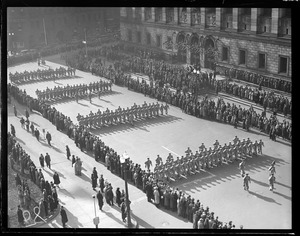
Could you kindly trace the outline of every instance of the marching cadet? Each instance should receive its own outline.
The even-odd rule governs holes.
[[[205,148],[205,146],[203,142],[199,148],[199,151],[202,152]]]
[[[270,174],[270,175],[274,175],[276,173],[275,166],[275,161],[273,161],[271,165],[268,170],[269,170]]]
[[[217,139],[214,144],[213,143],[214,147],[218,147],[219,145],[219,143]]]
[[[89,100],[91,104],[92,102],[92,94],[90,90],[89,95]]]
[[[172,160],[173,162],[173,157],[170,152],[169,155],[167,157],[167,161],[171,162]]]
[[[263,141],[260,139],[260,142],[258,144],[258,150],[259,154],[262,154],[262,148],[264,145]]]
[[[157,103],[155,107],[156,111],[156,116],[160,116],[159,115],[160,106],[158,102]]]
[[[257,151],[258,145],[257,140],[256,140],[253,145],[253,153],[256,157],[257,155]]]
[[[163,113],[164,107],[162,103],[160,107],[161,108],[159,108],[161,112],[161,115],[163,115]]]
[[[121,114],[124,124],[126,121],[126,111],[124,107]]]
[[[148,169],[146,170],[150,170],[150,166],[152,166],[152,162],[148,157],[146,162],[145,163],[145,167]]]
[[[164,107],[166,115],[168,115],[168,112],[169,106],[166,102]]]
[[[273,191],[274,187],[274,184],[276,179],[273,173],[269,176],[269,190],[272,191]]]
[[[244,177],[245,171],[244,172],[245,164],[245,160],[243,160],[239,163],[239,167],[241,174],[241,176]]]
[[[252,152],[253,146],[251,141],[250,141],[247,146],[248,151],[248,155],[252,156]]]
[[[243,179],[243,184],[244,190],[247,190],[248,192],[249,188],[249,183],[251,183],[251,179],[249,175],[248,174],[247,172]]]
[[[185,152],[187,155],[190,155],[191,151],[192,152],[190,148],[189,146]]]
[[[130,124],[133,126],[134,125],[133,122],[133,114],[134,113],[130,112],[129,117]]]

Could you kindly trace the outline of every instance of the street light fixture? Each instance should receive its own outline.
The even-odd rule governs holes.
[[[131,223],[130,208],[129,201],[128,186],[127,177],[127,167],[126,169],[125,164],[126,160],[130,157],[129,156],[126,152],[126,150],[120,158],[120,162],[123,166],[124,175],[125,185],[126,200],[127,214],[127,224],[128,228],[131,228],[132,224]]]
[[[94,204],[95,218],[93,220],[94,225],[95,223],[96,228],[98,228],[99,221],[99,217],[97,217],[96,212],[95,197],[95,195],[92,195],[92,196],[94,200]]]

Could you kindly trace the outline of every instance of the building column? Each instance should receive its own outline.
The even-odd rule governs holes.
[[[275,34],[276,35],[278,34],[278,30],[279,16],[279,8],[272,8],[272,12],[271,33]]]
[[[200,8],[200,19],[201,17],[200,22],[200,28],[203,29],[205,28],[206,19],[205,21],[206,13],[205,8],[201,7],[203,8]]]
[[[187,48],[187,52],[186,56],[187,54],[187,59],[186,63],[189,64],[191,64],[191,52],[189,48]]]
[[[174,7],[174,20],[175,24],[178,24],[178,8],[176,7]]]
[[[141,7],[141,20],[144,21],[145,21],[145,7]]]
[[[162,9],[162,22],[166,23],[166,9],[164,6]]]
[[[151,18],[152,16],[151,21],[151,22],[155,22],[155,7],[151,7]]]
[[[219,29],[221,28],[221,8],[216,8],[216,23],[215,21],[216,25],[216,28]]]
[[[136,17],[136,8],[134,7],[132,7],[132,16],[134,20]]]
[[[126,7],[121,7],[121,10],[120,15],[124,17],[126,17],[127,16]]]
[[[191,13],[191,8],[189,7],[187,7],[187,23],[190,27],[191,23],[191,16],[192,18]]]
[[[238,12],[238,8],[233,8],[232,13],[232,27],[233,31],[237,31],[238,29],[238,16],[239,18]]]
[[[255,33],[257,32],[257,28],[258,14],[258,8],[251,8],[251,31]]]

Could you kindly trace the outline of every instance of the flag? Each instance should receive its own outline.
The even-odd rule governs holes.
[[[83,44],[86,44],[86,41],[82,41]]]

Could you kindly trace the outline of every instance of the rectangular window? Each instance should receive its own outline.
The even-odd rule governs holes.
[[[283,56],[279,56],[279,73],[287,74],[288,72],[288,58]]]
[[[161,35],[157,35],[156,38],[156,46],[160,48],[161,46]]]
[[[137,33],[137,43],[141,43],[141,32],[139,30]]]
[[[246,65],[246,51],[244,50],[240,50],[239,53],[239,64],[242,65]]]
[[[128,31],[128,41],[130,41],[131,43],[132,39],[132,32],[129,28]]]
[[[266,69],[266,54],[264,53],[259,53],[258,56],[258,68],[261,69]]]
[[[222,50],[222,61],[228,61],[228,47],[223,47]]]
[[[150,45],[151,45],[151,34],[149,33],[147,33],[147,44]]]

